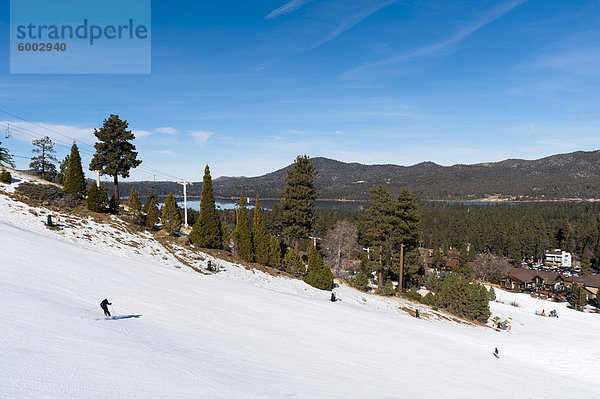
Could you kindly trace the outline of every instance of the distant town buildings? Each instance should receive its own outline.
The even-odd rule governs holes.
[[[560,249],[553,250],[545,251],[544,264],[553,266],[564,267],[572,267],[572,258],[571,253],[564,251]]]

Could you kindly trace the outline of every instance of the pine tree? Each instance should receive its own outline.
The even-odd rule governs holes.
[[[494,288],[495,287],[490,287],[489,294],[489,301],[495,301],[496,299],[496,294]]]
[[[107,209],[109,202],[108,198],[107,191],[103,184],[99,188],[95,183],[90,185],[89,189],[87,191],[87,195],[86,200],[87,208],[91,211],[99,213],[103,213],[107,211]]]
[[[252,248],[252,238],[248,213],[246,202],[246,198],[244,195],[244,191],[242,188],[241,192],[239,205],[236,214],[236,228],[233,234],[235,250],[238,256],[242,259],[248,262],[252,262],[254,259]]]
[[[173,234],[179,231],[182,223],[179,208],[176,201],[175,197],[172,192],[166,198],[164,206],[162,210],[161,221],[163,229],[170,234]]]
[[[159,199],[157,194],[153,187],[152,187],[149,194],[145,199],[144,204],[142,208],[142,212],[146,214],[148,213],[149,207],[152,202],[157,203],[159,203]]]
[[[68,158],[68,164],[65,175],[64,184],[64,190],[78,197],[83,197],[86,192],[86,182],[82,167],[80,155],[76,143],[73,143],[70,154]]]
[[[208,164],[205,169],[201,197],[200,210],[198,218],[194,224],[190,234],[190,238],[193,244],[199,247],[210,248],[222,248],[223,244],[223,231],[221,222],[216,211],[211,175]]]
[[[254,209],[254,213],[252,233],[252,243],[255,260],[258,263],[262,265],[269,265],[270,251],[270,242],[268,234],[263,221],[263,211],[261,207],[258,195],[256,196],[256,204]]]
[[[388,258],[384,253],[390,246],[390,239],[392,235],[393,226],[392,222],[394,207],[392,198],[386,189],[381,185],[376,188],[370,189],[370,205],[362,215],[361,227],[359,230],[360,234],[360,238],[366,247],[370,248],[372,255],[377,258],[378,284],[379,289],[383,288],[383,276],[384,272],[388,267]]]
[[[67,154],[63,160],[59,162],[59,169],[57,175],[57,182],[60,184],[64,186],[65,179],[68,165],[69,156]]]
[[[150,204],[149,205],[148,212],[147,212],[145,224],[147,228],[153,229],[156,224],[158,223],[159,219],[158,213],[158,209],[156,205],[153,200],[152,200]]]
[[[311,242],[308,258],[308,266],[304,277],[304,281],[316,288],[326,290],[331,290],[333,287],[333,275],[328,267],[324,263],[313,242]]]
[[[7,148],[1,146],[2,142],[0,142],[0,165],[2,165],[14,167],[15,165],[11,155],[7,149]]]
[[[304,155],[296,158],[291,168],[287,170],[286,185],[282,193],[281,208],[279,215],[284,234],[295,241],[294,251],[299,252],[299,240],[306,237],[310,234],[314,217],[314,206],[317,195],[313,183],[318,173],[312,161],[308,156]]]
[[[268,265],[274,267],[280,267],[281,263],[281,248],[279,242],[275,236],[271,236],[269,244],[269,256]]]
[[[588,276],[592,274],[592,268],[591,259],[588,253],[588,251],[584,249],[581,261],[581,271],[580,276]]]
[[[136,147],[131,142],[135,137],[131,130],[128,130],[128,122],[120,120],[118,115],[111,114],[108,118],[104,120],[103,126],[99,129],[94,129],[94,133],[98,140],[94,146],[96,151],[90,163],[90,170],[98,170],[103,175],[108,175],[113,176],[115,192],[114,197],[119,200],[118,179],[119,175],[125,178],[129,177],[129,170],[137,167],[142,161],[137,159]]]
[[[289,273],[294,274],[303,274],[304,270],[304,266],[301,257],[291,248],[289,248],[283,260],[283,266],[285,270]]]
[[[58,161],[55,157],[54,143],[47,135],[41,139],[33,140],[32,143],[34,147],[31,152],[38,155],[31,158],[32,162],[30,163],[29,167],[33,169],[35,174],[50,182],[57,174],[56,167],[53,162]]]
[[[585,298],[585,294],[582,287],[578,283],[573,283],[570,288],[567,294],[567,299],[569,303],[577,310],[582,310],[586,303]]]
[[[142,213],[140,200],[134,187],[132,187],[129,197],[128,202],[129,215],[131,216],[134,223],[137,224],[142,224],[143,220],[143,215]]]

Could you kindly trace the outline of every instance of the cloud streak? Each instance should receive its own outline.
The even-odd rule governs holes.
[[[267,15],[266,14],[265,19],[275,19],[280,16],[288,14],[315,0],[293,0],[272,11]]]
[[[443,40],[420,47],[419,47],[400,55],[391,57],[375,62],[364,64],[347,72],[343,75],[348,76],[361,72],[367,69],[408,61],[419,58],[433,55],[445,51],[458,44],[467,38],[473,33],[496,20],[528,0],[513,0],[492,8],[492,9],[480,16],[475,20],[459,29],[447,38]]]
[[[188,131],[189,135],[193,137],[196,142],[200,144],[205,144],[208,140],[210,137],[214,135],[214,132],[208,131],[199,130],[197,131]]]

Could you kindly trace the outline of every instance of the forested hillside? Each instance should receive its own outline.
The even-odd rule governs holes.
[[[446,167],[430,162],[425,162],[410,166],[386,165],[366,165],[358,163],[346,163],[325,158],[313,158],[315,166],[320,171],[314,184],[321,199],[368,200],[369,189],[382,184],[393,194],[397,194],[402,187],[408,187],[419,199],[438,200],[470,200],[494,197],[527,200],[557,200],[569,198],[581,198],[588,199],[600,197],[600,151],[587,152],[579,151],[571,153],[555,155],[536,160],[526,160],[512,159],[499,162],[468,165],[460,164]],[[283,186],[286,167],[258,177],[220,177],[214,180],[214,192],[217,197],[237,197],[242,187],[251,199],[258,194],[262,199],[279,198]],[[143,198],[153,186],[160,196],[166,196],[169,192],[180,193],[182,188],[174,182],[123,182],[123,192],[129,192],[132,184]],[[199,196],[201,189],[201,181],[188,188],[188,196]]]

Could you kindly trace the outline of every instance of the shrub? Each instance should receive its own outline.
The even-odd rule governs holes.
[[[496,299],[496,294],[494,288],[495,287],[490,287],[489,294],[489,301],[495,301]]]
[[[106,212],[109,204],[109,201],[106,188],[102,185],[99,187],[95,184],[93,182],[87,191],[87,197],[86,201],[88,209],[93,212],[102,213]]]
[[[50,184],[37,184],[25,182],[20,184],[16,189],[17,192],[26,196],[31,199],[43,201],[47,201],[51,204],[56,206],[73,208],[79,204],[79,199],[61,188]]]
[[[387,296],[391,296],[395,295],[395,292],[392,281],[389,278],[380,290],[379,288],[376,292],[381,295]]]
[[[0,182],[8,184],[11,184],[12,180],[12,176],[11,176],[10,172],[6,171],[7,170],[2,170],[2,172],[0,172]]]
[[[362,291],[366,291],[368,287],[369,281],[369,273],[364,268],[360,268],[362,269],[350,280],[350,282],[353,287]]]
[[[405,294],[408,298],[416,301],[421,302],[423,301],[423,296],[413,289],[412,289],[405,291]]]

